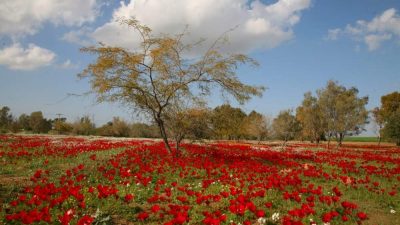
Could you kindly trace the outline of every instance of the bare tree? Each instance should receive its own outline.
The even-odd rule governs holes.
[[[243,54],[223,54],[218,48],[220,41],[216,41],[202,56],[195,59],[187,59],[183,56],[190,52],[195,44],[185,44],[182,40],[186,33],[175,35],[154,35],[151,29],[134,19],[124,19],[120,22],[137,31],[140,35],[140,46],[133,51],[121,48],[102,45],[83,48],[81,51],[97,55],[97,60],[93,63],[88,65],[79,76],[83,78],[87,76],[90,80],[92,92],[96,93],[99,101],[121,102],[149,115],[158,126],[167,149],[171,154],[171,149],[166,131],[165,118],[166,114],[174,105],[188,99],[193,100],[209,95],[213,87],[218,87],[225,93],[232,95],[239,103],[243,103],[253,96],[261,96],[264,88],[247,85],[243,84],[237,77],[236,70],[240,64],[258,65],[256,61]]]

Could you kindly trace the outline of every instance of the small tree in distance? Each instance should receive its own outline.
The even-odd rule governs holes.
[[[218,50],[219,39],[201,56],[192,60],[185,59],[183,55],[190,52],[194,45],[183,43],[182,39],[185,33],[174,36],[170,35],[155,36],[150,28],[141,24],[135,19],[124,19],[120,22],[137,31],[141,38],[139,47],[132,51],[118,47],[102,46],[83,48],[81,51],[97,55],[97,60],[93,63],[88,65],[79,76],[82,78],[86,77],[90,79],[92,91],[97,94],[99,102],[105,101],[118,102],[125,104],[150,116],[159,128],[160,134],[164,141],[167,150],[171,153],[171,148],[168,141],[165,122],[165,117],[168,111],[176,104],[180,104],[184,100],[194,100],[209,95],[212,87],[219,87],[222,91],[231,95],[240,103],[244,103],[253,96],[261,96],[264,88],[247,85],[240,82],[236,74],[237,67],[241,64],[257,65],[256,61],[243,54],[235,54],[227,55]]]
[[[315,141],[318,145],[321,139],[321,136],[323,136],[326,129],[326,124],[317,98],[313,96],[311,92],[307,92],[304,94],[304,98],[301,105],[296,110],[296,116],[297,120],[301,123],[302,128],[301,133],[303,138],[308,138],[313,142]]]
[[[297,134],[301,131],[301,126],[299,122],[293,114],[293,110],[285,110],[280,112],[278,116],[273,120],[273,124],[272,124],[275,136],[279,139],[284,140],[283,146],[285,146],[288,140],[291,140],[295,138]]]

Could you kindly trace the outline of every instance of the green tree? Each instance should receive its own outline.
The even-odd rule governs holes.
[[[53,122],[53,130],[58,134],[68,134],[72,132],[73,128],[72,124],[71,124],[66,121],[66,118],[55,118]]]
[[[328,143],[329,144],[331,137],[335,137],[338,143],[338,146],[341,146],[343,139],[346,135],[355,135],[360,133],[367,122],[368,116],[368,112],[365,107],[368,102],[368,97],[358,97],[358,89],[354,87],[347,88],[338,84],[336,81],[329,80],[325,88],[317,91],[318,99],[318,103],[321,109],[324,120],[327,124],[326,132],[329,138]]]
[[[81,118],[72,125],[73,126],[72,133],[78,135],[91,135],[95,134],[95,125],[88,116],[84,116]]]
[[[301,132],[302,138],[309,139],[313,142],[319,143],[321,138],[324,134],[326,128],[326,124],[317,98],[313,96],[311,92],[304,93],[304,98],[301,105],[296,110],[296,118],[300,123],[302,128]]]
[[[113,120],[114,121],[109,122],[98,129],[98,134],[102,136],[125,137],[129,137],[131,132],[131,128],[130,128],[129,124],[122,119],[118,117],[114,117]]]
[[[0,109],[0,133],[6,132],[9,131],[12,121],[13,123],[13,118],[11,113],[10,112],[10,108],[6,106],[5,106]]]
[[[239,139],[243,134],[242,126],[243,126],[244,119],[247,115],[239,108],[235,108],[227,104],[225,104],[213,109],[211,119],[212,123],[212,127],[214,134],[217,138],[228,139],[230,140],[235,139]]]
[[[51,121],[46,119],[43,117],[43,113],[40,111],[35,111],[37,112],[32,112],[29,117],[29,125],[33,132],[36,133],[46,133],[52,129]]]
[[[254,139],[259,141],[264,140],[269,136],[271,132],[271,127],[270,129],[271,123],[269,119],[268,121],[268,118],[261,114],[253,110],[244,119],[242,127],[243,131],[245,134],[246,138],[254,140]]]
[[[30,119],[29,115],[25,114],[21,114],[18,119],[18,123],[22,130],[23,129],[25,131],[29,131],[33,129],[31,128],[30,123]]]
[[[131,129],[130,136],[132,137],[151,138],[160,138],[160,137],[157,125],[152,124],[140,123],[132,123],[130,131]]]
[[[392,141],[396,142],[396,145],[400,146],[400,127],[399,123],[400,119],[400,92],[394,92],[389,94],[388,94],[381,97],[381,106],[378,110],[378,115],[380,118],[383,125],[382,133],[384,138]]]
[[[210,113],[208,109],[200,107],[194,108],[188,108],[177,110],[171,111],[168,115],[166,120],[168,125],[168,130],[170,134],[175,140],[176,148],[179,152],[179,145],[185,137],[186,139],[196,140],[209,137],[211,131],[210,128]]]
[[[383,131],[384,137],[396,143],[397,146],[400,146],[400,110],[397,110],[397,111],[391,114],[386,120],[385,127],[384,125]]]
[[[301,127],[299,122],[293,114],[293,110],[284,110],[279,113],[277,117],[273,120],[273,124],[272,125],[275,136],[277,138],[284,141],[283,145],[286,145],[287,141],[290,140],[294,139],[301,130]]]
[[[132,19],[128,20],[121,20],[122,24],[132,28],[140,34],[140,46],[133,51],[121,48],[102,45],[95,47],[82,48],[82,51],[97,55],[97,60],[86,67],[79,77],[89,77],[92,91],[97,94],[99,101],[121,102],[150,116],[158,127],[167,149],[171,152],[165,125],[165,116],[174,104],[179,104],[183,101],[194,100],[209,95],[212,87],[218,87],[224,92],[233,96],[239,103],[243,103],[255,95],[260,97],[264,88],[244,84],[237,78],[236,69],[241,64],[248,64],[257,65],[256,61],[242,54],[225,55],[219,50],[220,38],[202,56],[195,59],[185,59],[184,55],[190,52],[194,45],[186,44],[181,41],[185,34],[173,36],[168,35],[155,36],[150,28],[140,24],[137,20]]]
[[[400,92],[394,92],[389,94],[388,94],[381,97],[381,101],[380,114],[382,116],[383,120],[388,120],[392,115],[392,114],[397,112],[400,108]]]

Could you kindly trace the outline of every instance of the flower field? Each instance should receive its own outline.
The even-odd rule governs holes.
[[[182,153],[173,157],[167,153],[162,142],[149,140],[113,139],[89,139],[70,137],[28,136],[6,136],[0,136],[0,224],[169,224],[204,224],[208,225],[229,224],[376,224],[400,224],[400,149],[389,146],[345,145],[338,149],[326,149],[326,145],[320,146],[303,143],[291,144],[283,148],[269,144],[257,145],[223,142],[203,144],[184,144]]]

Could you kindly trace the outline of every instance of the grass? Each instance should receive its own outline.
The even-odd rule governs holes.
[[[346,137],[344,138],[344,142],[378,142],[378,138],[376,137],[368,137],[356,136],[352,136],[350,137]]]

